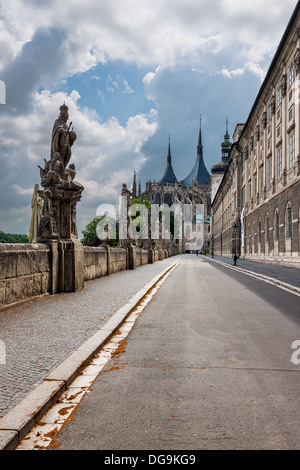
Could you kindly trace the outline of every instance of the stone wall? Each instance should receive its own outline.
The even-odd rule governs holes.
[[[55,293],[53,286],[53,280],[57,274],[53,272],[58,270],[59,276],[60,268],[56,266],[55,259],[55,252],[46,244],[0,244],[0,310],[13,306],[17,303],[35,298],[41,295]],[[104,247],[83,247],[84,281],[88,281],[128,269],[132,269],[146,264],[150,262],[154,262],[176,254],[162,250],[153,251],[152,258],[147,250],[133,247],[134,257],[130,257],[127,249]],[[134,263],[133,267],[130,262]]]
[[[0,244],[0,308],[10,305],[10,306],[18,302],[44,294],[49,293],[51,280],[51,255],[50,250],[47,245],[41,244]]]
[[[101,247],[84,247],[84,259],[85,279],[86,281],[94,279],[99,277],[106,276],[108,272],[107,253],[106,249]]]
[[[136,251],[136,267],[141,266],[145,264],[148,264],[148,251],[146,250],[141,249],[137,248]]]

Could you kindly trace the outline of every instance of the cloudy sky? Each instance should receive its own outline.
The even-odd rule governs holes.
[[[28,233],[31,215],[31,199],[34,185],[41,182],[37,165],[50,158],[50,141],[53,124],[59,113],[59,107],[65,100],[77,138],[72,151],[77,171],[76,179],[85,187],[82,200],[78,206],[78,228],[80,236],[87,223],[94,218],[99,203],[116,203],[123,182],[131,187],[134,170],[143,187],[148,179],[158,180],[164,171],[170,134],[174,170],[178,179],[184,179],[194,165],[201,114],[205,163],[208,170],[221,159],[220,144],[224,137],[226,116],[229,120],[229,131],[232,136],[236,123],[245,122],[263,79],[296,4],[296,0],[68,0],[10,0],[0,2],[0,79],[6,83],[6,103],[0,106],[0,230],[16,233]]]

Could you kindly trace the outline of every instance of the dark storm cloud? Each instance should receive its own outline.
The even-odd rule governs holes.
[[[2,72],[1,76],[5,83],[7,92],[6,97],[6,106],[3,112],[14,112],[18,114],[25,112],[31,107],[31,93],[42,86],[46,86],[55,83],[59,76],[64,59],[64,43],[66,36],[65,32],[56,28],[51,28],[48,30],[41,30],[36,32],[30,42],[24,44],[20,53],[11,64],[6,67]]]

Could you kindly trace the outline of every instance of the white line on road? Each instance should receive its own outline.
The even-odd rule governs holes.
[[[280,288],[281,289],[300,297],[300,288],[297,287],[279,280],[260,274],[242,268],[231,266],[228,264],[218,260],[212,259],[212,261],[230,269],[241,272],[249,276],[256,278]]]

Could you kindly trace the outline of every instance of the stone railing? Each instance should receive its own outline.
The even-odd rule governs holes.
[[[48,244],[44,243],[40,244],[0,244],[0,310],[6,309],[25,301],[31,300],[45,294],[51,294],[59,292],[54,287],[55,283],[54,280],[59,274],[60,269],[55,258],[55,253]],[[160,260],[179,253],[164,250],[150,251],[141,249],[133,246],[128,249],[120,248],[111,248],[107,246],[99,247],[83,247],[83,270],[84,281],[88,281],[128,269],[134,269],[137,267]]]
[[[50,292],[51,276],[51,253],[49,247],[44,244],[0,244],[0,308],[17,303],[23,300],[33,298]]]

